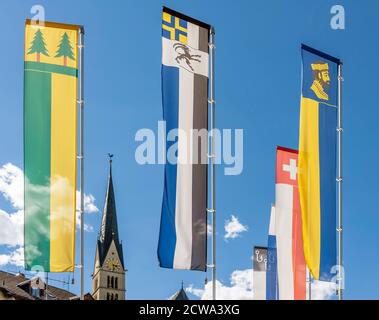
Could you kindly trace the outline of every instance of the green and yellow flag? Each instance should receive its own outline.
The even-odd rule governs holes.
[[[76,210],[76,162],[77,116],[78,43],[79,26],[44,22],[44,26],[32,24],[28,19],[25,26],[24,79],[24,148],[25,222],[24,226],[25,246],[25,270],[42,270],[48,272],[65,272],[74,270]]]

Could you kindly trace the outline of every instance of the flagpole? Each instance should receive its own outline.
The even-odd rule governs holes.
[[[210,98],[209,102],[211,107],[210,113],[211,123],[211,168],[210,172],[211,174],[211,209],[210,211],[212,215],[212,281],[212,299],[216,301],[216,194],[215,165],[215,142],[214,138],[215,120],[215,69],[215,30],[212,26],[210,29],[210,91]]]
[[[46,275],[46,283],[45,288],[46,286],[45,295],[45,299],[46,301],[48,297],[47,293],[48,289],[49,273],[49,272],[47,272]]]
[[[343,180],[342,161],[342,135],[343,131],[342,118],[342,84],[343,80],[342,73],[342,62],[340,62],[338,66],[338,126],[337,130],[338,134],[338,175],[337,179],[338,185],[338,226],[337,230],[338,234],[338,293],[338,299],[341,300],[343,299],[343,233],[343,229],[342,224],[343,220],[342,213],[342,184]]]
[[[79,71],[80,75],[79,88],[79,98],[78,103],[80,106],[80,152],[79,156],[80,166],[80,227],[80,296],[81,300],[84,300],[84,27],[82,26],[79,30],[79,43],[78,47],[80,51],[80,58]]]
[[[312,300],[312,275],[308,268],[306,268],[307,272],[308,291],[308,300]]]

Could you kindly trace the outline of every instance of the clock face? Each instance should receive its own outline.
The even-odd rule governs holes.
[[[121,266],[119,262],[114,258],[108,258],[106,261],[106,266],[109,270],[114,271],[121,271]]]

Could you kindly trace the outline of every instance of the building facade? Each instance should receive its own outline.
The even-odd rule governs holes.
[[[29,279],[24,274],[20,273],[15,274],[3,271],[0,271],[0,300],[77,300],[80,298],[67,290],[46,284],[44,280],[38,277],[36,277]]]

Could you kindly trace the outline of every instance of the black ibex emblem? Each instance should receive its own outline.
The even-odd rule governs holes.
[[[190,48],[185,45],[181,43],[175,43],[173,46],[173,47],[178,54],[179,55],[175,58],[176,62],[180,64],[180,63],[183,59],[184,61],[193,72],[194,70],[191,64],[191,61],[201,62],[202,61],[198,58],[201,58],[201,55],[192,55],[190,52]]]

